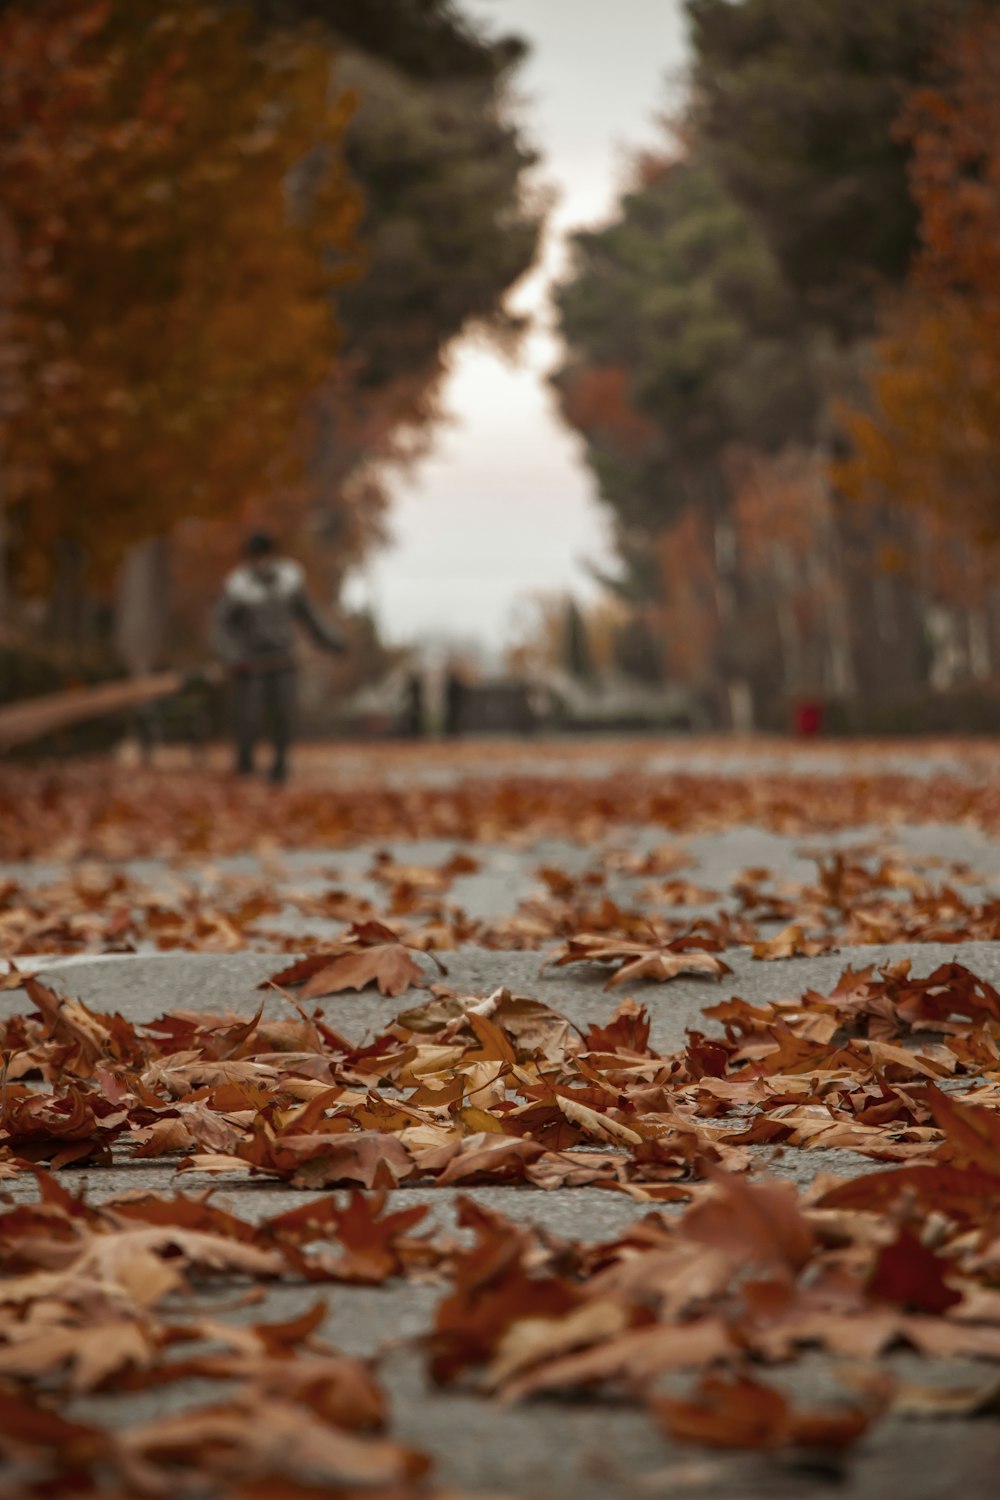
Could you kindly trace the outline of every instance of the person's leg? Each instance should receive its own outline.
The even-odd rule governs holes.
[[[257,735],[260,688],[260,679],[256,674],[245,672],[235,673],[232,679],[232,713],[236,755],[235,762],[236,773],[241,775],[252,774],[254,767],[254,748]]]
[[[270,773],[271,780],[277,783],[286,781],[288,772],[288,754],[293,734],[296,693],[296,675],[292,667],[269,674],[268,680],[269,712],[274,757]]]

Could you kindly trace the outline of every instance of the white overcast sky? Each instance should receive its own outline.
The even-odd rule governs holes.
[[[545,387],[545,374],[557,361],[558,349],[547,327],[546,285],[559,261],[567,230],[605,218],[615,201],[629,154],[660,139],[655,116],[680,96],[686,53],[681,0],[463,0],[463,11],[499,32],[517,32],[529,41],[533,52],[518,77],[524,126],[543,159],[541,176],[558,191],[543,270],[516,291],[512,303],[535,314],[536,327],[512,364],[473,340],[456,347],[444,397],[451,422],[439,434],[433,453],[414,473],[393,481],[392,542],[349,587],[349,599],[373,604],[386,637],[395,642],[445,636],[478,640],[495,650],[508,633],[520,598],[537,591],[592,591],[585,562],[606,560],[605,522],[575,438],[560,422]]]

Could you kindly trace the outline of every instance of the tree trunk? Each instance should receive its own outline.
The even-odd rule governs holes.
[[[1,644],[10,625],[10,589],[8,569],[8,529],[4,480],[2,464],[2,455],[0,455],[0,642]]]
[[[134,546],[127,552],[119,571],[116,594],[114,639],[118,655],[134,677],[152,673],[162,662],[167,634],[169,603],[169,538],[156,537]]]
[[[54,644],[78,655],[89,639],[87,600],[86,595],[86,552],[75,538],[62,538],[56,545],[53,583],[48,612],[48,633]]]
[[[970,674],[974,682],[981,683],[990,679],[992,669],[988,622],[985,609],[971,608],[966,613],[966,620]]]

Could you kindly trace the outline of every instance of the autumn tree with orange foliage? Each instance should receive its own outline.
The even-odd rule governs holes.
[[[22,590],[45,594],[61,567],[87,562],[89,582],[108,580],[129,545],[165,531],[185,516],[225,516],[252,497],[294,481],[302,446],[295,441],[309,397],[328,375],[339,345],[333,292],[353,272],[360,199],[343,165],[341,144],[352,101],[330,90],[330,50],[303,31],[257,42],[243,13],[184,0],[165,8],[151,0],[45,0],[6,7],[0,18],[0,170],[4,183],[4,241],[14,274],[3,326],[4,402],[2,436],[11,553]]]
[[[796,698],[858,703],[869,724],[896,702],[919,724],[927,692],[984,682],[1000,655],[1000,599],[973,553],[977,540],[1000,533],[1000,102],[1000,18],[972,0],[888,0],[878,7],[809,0],[792,8],[778,0],[687,0],[694,56],[691,103],[669,153],[642,159],[611,223],[576,237],[571,275],[558,300],[567,357],[555,380],[564,416],[581,434],[600,497],[611,510],[619,569],[603,576],[636,609],[656,618],[668,671],[714,702],[721,723],[750,720],[725,708],[752,698],[756,721],[782,724]],[[857,456],[831,473],[830,455],[842,447],[842,406],[860,407],[868,384],[875,319],[891,300],[896,309],[880,352],[874,409],[847,416]]]
[[[980,542],[1000,539],[1000,101],[996,81],[1000,73],[1000,16],[985,10],[948,45],[940,86],[919,90],[912,99],[900,129],[913,146],[912,189],[921,216],[921,245],[907,289],[890,315],[879,350],[871,410],[845,414],[855,454],[837,469],[837,479],[848,494],[869,499],[888,499],[931,511]]]
[[[565,417],[582,434],[601,498],[611,511],[620,566],[606,581],[633,604],[638,621],[656,618],[665,672],[718,705],[722,720],[735,716],[729,702],[745,701],[748,639],[742,598],[730,455],[735,446],[769,452],[815,430],[825,341],[800,325],[796,304],[759,229],[695,147],[686,159],[663,155],[641,159],[615,221],[575,238],[573,276],[559,291],[559,312],[568,356],[554,380]]]

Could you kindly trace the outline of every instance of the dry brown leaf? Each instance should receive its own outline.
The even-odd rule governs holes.
[[[250,1399],[163,1418],[132,1428],[118,1440],[128,1459],[168,1475],[174,1466],[195,1466],[226,1481],[272,1476],[309,1478],[330,1486],[392,1484],[421,1475],[430,1465],[421,1453],[390,1440],[361,1438],[317,1418],[308,1408],[300,1407],[271,1393],[258,1404]]]
[[[995,1378],[973,1386],[935,1386],[909,1382],[900,1383],[893,1393],[891,1411],[893,1415],[913,1420],[937,1420],[941,1419],[962,1420],[983,1416],[995,1416],[1000,1414],[1000,1379]]]
[[[610,988],[641,979],[664,982],[685,974],[718,978],[732,971],[717,954],[694,949],[689,950],[655,942],[624,941],[593,933],[580,933],[568,940],[564,947],[550,957],[547,964],[558,967],[573,963],[595,963],[620,965],[605,986]]]
[[[484,1389],[497,1391],[527,1369],[545,1364],[556,1358],[598,1343],[605,1343],[626,1331],[629,1321],[628,1310],[618,1302],[595,1300],[579,1306],[561,1318],[520,1319],[509,1327],[498,1345],[495,1356],[483,1378]]]
[[[748,1378],[734,1379],[710,1373],[702,1378],[693,1397],[687,1400],[661,1397],[652,1402],[652,1408],[672,1441],[697,1443],[726,1448],[773,1449],[799,1447],[835,1450],[851,1446],[868,1430],[877,1412],[872,1408],[854,1407],[830,1411],[802,1411],[795,1409],[781,1392]]]
[[[545,1392],[581,1390],[609,1382],[623,1382],[630,1388],[643,1388],[665,1371],[702,1367],[732,1356],[736,1350],[731,1335],[721,1318],[707,1316],[685,1323],[634,1329],[577,1352],[565,1354],[539,1365],[507,1383],[503,1392],[505,1399],[512,1402]]]
[[[158,1341],[134,1319],[118,1317],[87,1324],[65,1325],[29,1324],[18,1330],[16,1340],[0,1347],[0,1376],[14,1376],[23,1379],[50,1375],[65,1366],[71,1369],[71,1389],[77,1393],[92,1390],[108,1377],[130,1369],[147,1369],[158,1352]]]
[[[641,1145],[644,1137],[618,1121],[579,1102],[557,1094],[556,1103],[562,1114],[586,1136],[618,1145],[633,1146]]]
[[[751,945],[753,959],[769,961],[782,960],[798,957],[813,957],[831,950],[832,944],[829,939],[807,938],[804,930],[799,924],[791,923],[772,938],[759,941]]]

